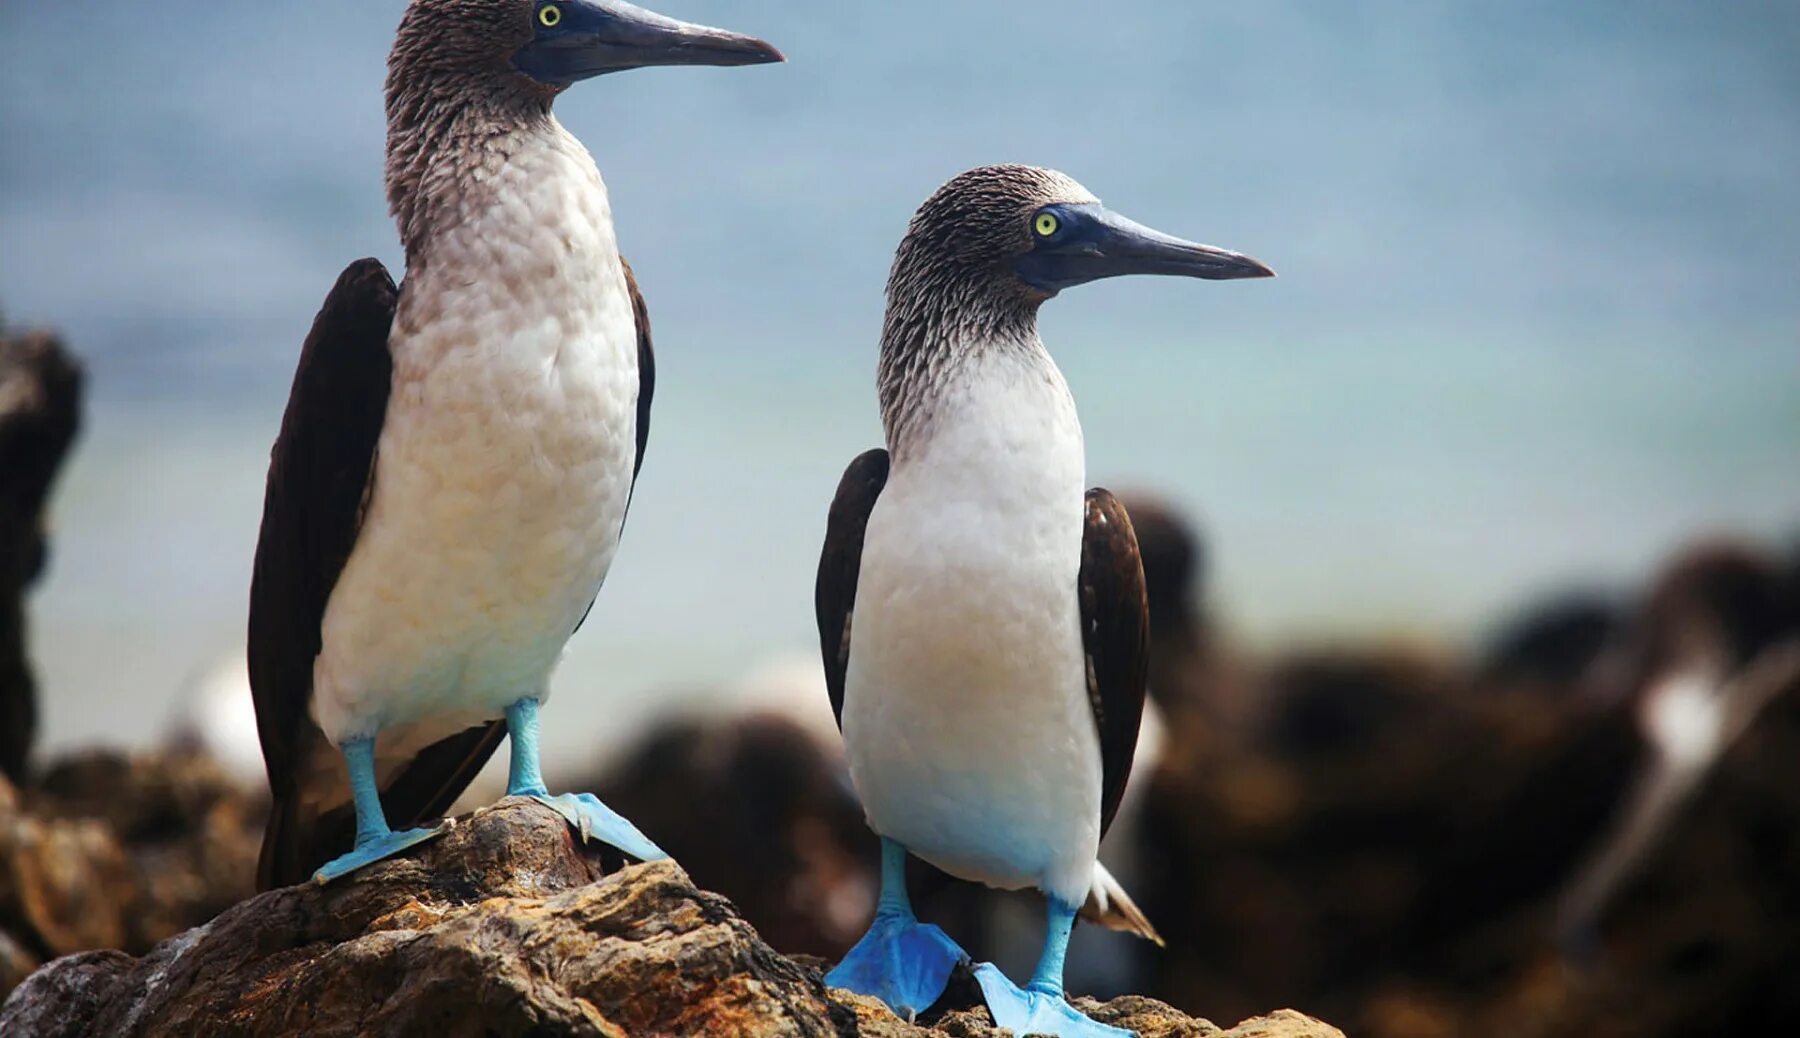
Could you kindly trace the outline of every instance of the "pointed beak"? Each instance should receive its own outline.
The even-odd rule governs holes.
[[[1275,277],[1275,272],[1265,264],[1244,254],[1180,239],[1149,228],[1108,210],[1102,209],[1095,215],[1096,229],[1091,264],[1097,278],[1128,275],[1167,275],[1222,280]]]
[[[1064,228],[1018,261],[1018,271],[1028,284],[1053,296],[1062,289],[1101,279],[1133,275],[1165,275],[1220,280],[1274,277],[1274,271],[1261,262],[1241,253],[1179,239],[1144,226],[1096,204],[1059,207]]]
[[[737,66],[783,62],[785,58],[775,46],[754,37],[676,20],[619,0],[564,0],[556,4],[555,25],[546,25],[541,5],[538,12],[539,35],[513,59],[517,68],[543,83],[562,86],[607,73],[645,67],[678,65]]]

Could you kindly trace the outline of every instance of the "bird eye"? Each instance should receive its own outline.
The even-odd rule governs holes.
[[[1060,222],[1057,216],[1050,212],[1046,211],[1038,213],[1034,222],[1034,229],[1040,237],[1050,237],[1055,235],[1060,228]]]
[[[553,3],[544,5],[539,11],[538,19],[545,28],[553,28],[560,24],[563,16],[559,6]]]

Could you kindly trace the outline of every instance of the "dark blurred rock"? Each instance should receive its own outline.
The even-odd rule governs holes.
[[[1238,1016],[1243,1006],[1298,999],[1296,992],[1327,992],[1378,967],[1417,908],[1424,877],[1448,847],[1462,808],[1485,752],[1449,695],[1457,672],[1427,656],[1326,653],[1297,657],[1265,670],[1253,686],[1258,713],[1236,737],[1201,739],[1171,729],[1164,759],[1146,796],[1139,857],[1150,871],[1140,899],[1170,943],[1158,960],[1158,994],[1181,1005]]]
[[[672,862],[635,866],[605,876],[599,854],[576,844],[561,817],[532,801],[513,798],[468,817],[443,838],[330,887],[301,886],[264,893],[135,960],[116,953],[92,953],[58,960],[31,977],[0,1010],[0,1033],[61,1036],[361,1034],[689,1036],[843,1036],[1000,1038],[981,1012],[952,1012],[933,1031],[901,1023],[877,1003],[826,990],[816,968],[784,958],[763,942],[726,899],[698,890]],[[1100,1018],[1139,1027],[1144,1037],[1217,1035],[1219,1030],[1145,999],[1123,999],[1090,1009]],[[1294,1014],[1279,1014],[1233,1035],[1336,1036],[1338,1032]]]
[[[1247,704],[1241,683],[1233,680],[1232,662],[1216,638],[1206,607],[1207,555],[1205,541],[1190,519],[1172,504],[1155,495],[1129,491],[1121,495],[1139,543],[1149,608],[1151,657],[1148,679],[1150,697],[1172,725],[1198,736],[1200,727],[1231,729],[1240,722]]]
[[[237,786],[204,757],[89,754],[50,767],[41,785],[23,793],[0,789],[0,934],[36,959],[92,949],[114,948],[141,953],[177,933],[202,923],[250,894],[265,808],[260,793]],[[0,968],[0,993],[18,980]]]
[[[1171,941],[1151,994],[1226,1015],[1260,1003],[1299,1002],[1374,1038],[1576,1038],[1741,1033],[1800,1012],[1800,787],[1793,779],[1800,741],[1800,594],[1769,555],[1717,542],[1680,554],[1635,610],[1610,622],[1613,635],[1597,650],[1588,636],[1509,654],[1531,665],[1510,670],[1414,653],[1311,653],[1279,659],[1252,674],[1256,713],[1241,731],[1199,740],[1174,732],[1147,801],[1140,859],[1162,865],[1139,898]],[[1558,905],[1612,842],[1659,754],[1693,760],[1715,718],[1703,708],[1654,718],[1658,690],[1675,678],[1720,701],[1724,747],[1659,818],[1654,835],[1635,845],[1585,946],[1557,942]],[[1532,684],[1541,695],[1493,695],[1508,680]],[[1659,746],[1659,725],[1678,728],[1674,750]],[[1732,706],[1741,699],[1755,705],[1754,718]]]
[[[610,773],[578,788],[589,788],[655,838],[702,886],[728,897],[771,945],[786,953],[838,958],[860,937],[874,908],[878,848],[849,785],[838,746],[826,746],[802,724],[771,714],[668,722],[651,731]]]
[[[39,961],[4,931],[0,931],[0,992],[9,992],[38,967]]]
[[[1595,592],[1576,592],[1556,596],[1532,605],[1500,627],[1482,651],[1476,669],[1478,683],[1490,689],[1557,695],[1575,692],[1608,645],[1617,637],[1626,619],[1619,604],[1610,596]]]
[[[44,533],[44,506],[56,475],[74,439],[80,421],[81,368],[54,336],[36,331],[9,338],[0,329],[0,774],[22,783],[36,724],[35,688],[28,660],[23,595],[43,570],[47,551]]]

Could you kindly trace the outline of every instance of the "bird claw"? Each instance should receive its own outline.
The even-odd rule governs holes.
[[[968,960],[968,955],[937,926],[922,923],[906,914],[878,914],[869,931],[825,978],[827,985],[880,999],[898,1015],[910,1021],[940,998],[957,963]]]
[[[314,883],[322,886],[346,876],[367,866],[399,854],[409,849],[437,838],[454,827],[454,822],[447,820],[434,828],[421,828],[387,833],[381,836],[359,841],[351,851],[328,862],[317,870],[312,877]]]
[[[648,838],[629,821],[608,807],[595,796],[588,793],[555,795],[531,794],[533,799],[559,812],[585,842],[599,841],[614,847],[633,858],[644,862],[668,859],[669,855]]]
[[[1021,990],[991,963],[983,963],[975,968],[975,975],[996,1025],[1019,1035],[1049,1035],[1058,1038],[1136,1038],[1134,1032],[1099,1023],[1074,1009],[1060,993],[1033,988]]]

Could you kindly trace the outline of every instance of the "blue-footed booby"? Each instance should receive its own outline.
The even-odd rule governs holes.
[[[1048,895],[1048,928],[1040,963],[1023,991],[988,963],[975,971],[996,1023],[1017,1033],[1090,1037],[1126,1034],[1081,1016],[1063,999],[1063,957],[1078,912],[1155,940],[1155,931],[1097,860],[1098,844],[1117,810],[1132,762],[1145,695],[1147,611],[1143,573],[1129,517],[1107,490],[1086,490],[1082,432],[1068,387],[1037,333],[1038,308],[1062,289],[1115,275],[1162,274],[1221,279],[1271,276],[1269,268],[1246,256],[1169,237],[1114,214],[1075,181],[1055,171],[1006,164],[964,172],[939,189],[913,217],[891,271],[877,382],[887,450],[869,450],[850,464],[831,508],[815,593],[821,649],[855,787],[883,847],[881,897],[872,929],[827,978],[834,985],[877,996],[909,1018],[936,1001],[963,952],[941,930],[914,917],[903,881],[909,851],[955,876],[1006,889],[1034,887]]]
[[[247,659],[274,803],[258,877],[264,886],[335,878],[434,836],[442,829],[410,827],[445,812],[508,732],[513,742],[508,794],[532,795],[561,811],[579,831],[641,859],[663,856],[652,842],[589,794],[549,797],[538,764],[538,713],[563,646],[587,616],[616,550],[647,439],[655,367],[645,303],[617,246],[607,189],[588,151],[553,118],[552,101],[570,85],[607,72],[659,65],[749,65],[783,60],[776,48],[757,39],[670,19],[616,0],[411,0],[388,61],[386,189],[407,257],[402,288],[375,259],[351,264],[327,298],[305,343],[270,468],[251,597]]]

